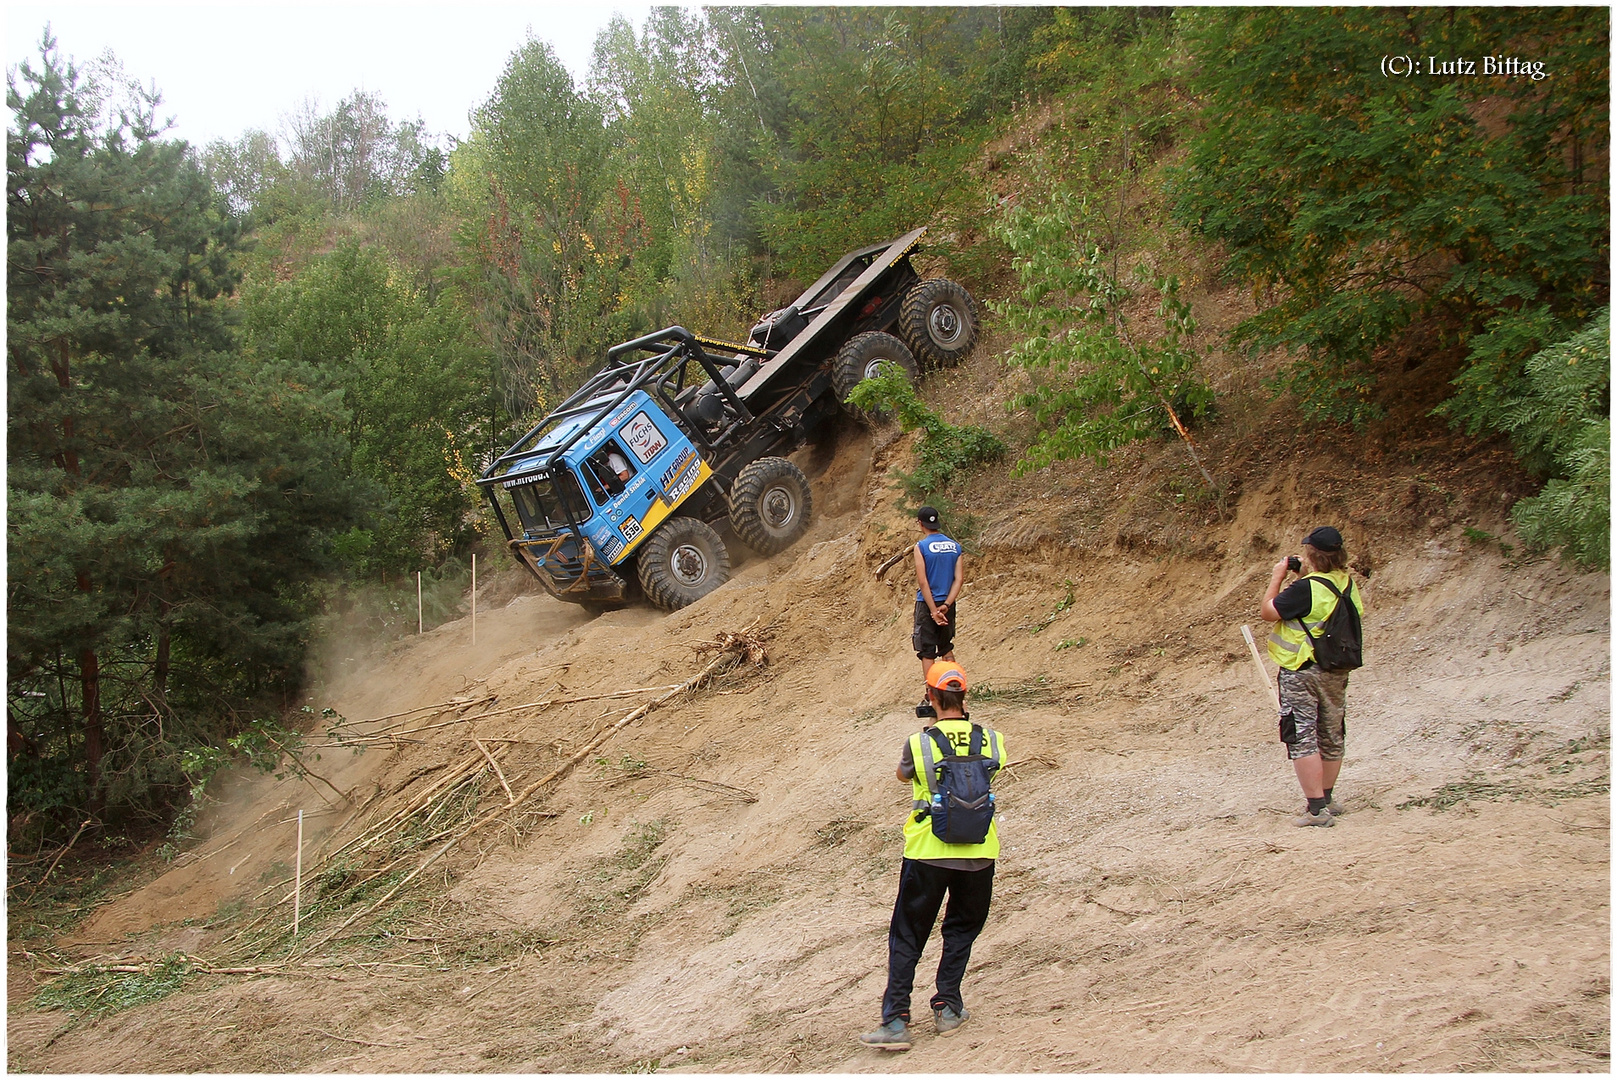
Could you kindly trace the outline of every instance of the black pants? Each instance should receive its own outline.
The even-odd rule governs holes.
[[[910,1019],[910,1001],[916,967],[947,893],[948,901],[941,928],[943,947],[931,1006],[935,1009],[946,1004],[957,1012],[963,1009],[960,986],[974,942],[986,922],[991,902],[994,866],[976,871],[955,870],[904,858],[889,936],[889,977],[882,1008],[883,1024],[897,1018]]]

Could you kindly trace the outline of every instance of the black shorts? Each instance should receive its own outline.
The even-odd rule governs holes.
[[[958,621],[958,601],[952,605],[940,606],[949,619],[948,625],[939,625],[933,618],[929,607],[924,601],[917,601],[915,605],[914,626],[912,634],[912,645],[920,659],[935,659],[952,652]]]

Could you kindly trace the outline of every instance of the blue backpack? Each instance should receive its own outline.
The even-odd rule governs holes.
[[[917,821],[930,817],[933,834],[946,844],[973,845],[985,842],[995,811],[995,798],[991,790],[992,779],[1002,764],[993,751],[986,755],[982,752],[985,739],[983,727],[973,722],[967,754],[957,754],[948,737],[935,726],[928,728],[921,739],[924,763],[932,794],[931,804],[917,814]],[[934,742],[939,752],[935,758],[932,752]]]

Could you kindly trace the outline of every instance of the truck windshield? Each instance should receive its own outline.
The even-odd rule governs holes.
[[[586,520],[589,514],[582,491],[575,476],[569,469],[558,469],[555,476],[543,475],[530,482],[511,487],[510,491],[519,516],[527,531],[543,532],[554,531],[567,527],[571,522],[564,505],[576,515],[581,515],[577,520]]]

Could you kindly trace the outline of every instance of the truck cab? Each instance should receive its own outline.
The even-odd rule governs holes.
[[[614,404],[610,399],[585,403],[606,409],[606,415],[592,423],[592,408],[551,429],[526,452],[511,461],[499,484],[510,496],[521,530],[511,530],[513,549],[551,591],[564,598],[607,603],[623,598],[621,577],[601,572],[629,561],[637,546],[702,487],[713,473],[687,435],[644,390],[635,389]]]

